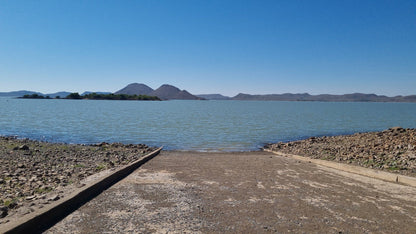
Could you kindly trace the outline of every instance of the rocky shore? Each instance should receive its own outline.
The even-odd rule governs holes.
[[[305,140],[283,143],[268,144],[263,148],[284,153],[310,157],[316,159],[329,160],[358,165],[364,167],[376,169],[412,176],[416,176],[416,129],[406,129],[399,127],[395,127],[384,131],[379,132],[357,133],[352,135],[325,137],[312,137]]]
[[[89,176],[105,170],[128,164],[155,149],[142,144],[134,145],[126,145],[119,143],[102,143],[95,145],[85,145],[57,144],[34,141],[26,139],[17,139],[13,137],[0,137],[0,224],[7,222],[9,217],[14,216],[22,216],[27,214],[65,196],[63,192],[65,188],[73,186],[79,187],[83,186],[82,180]]]

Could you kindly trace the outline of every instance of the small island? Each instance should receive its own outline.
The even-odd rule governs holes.
[[[151,101],[160,101],[162,100],[158,97],[157,96],[139,95],[117,94],[101,94],[93,93],[82,95],[78,93],[72,93],[62,99],[75,99],[80,100],[78,99],[97,100],[130,100]],[[19,98],[27,99],[61,99],[60,95],[55,97],[56,98],[52,98],[49,96],[45,96],[37,94],[33,94],[29,95],[25,95]]]
[[[45,96],[37,94],[30,94],[32,95],[27,94],[19,98],[30,99],[53,99],[49,96]],[[58,96],[55,98],[59,99],[60,97]]]

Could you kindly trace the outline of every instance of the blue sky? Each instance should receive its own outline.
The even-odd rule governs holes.
[[[154,88],[166,83],[171,84],[195,94],[216,93],[233,96],[240,92],[254,94],[281,93],[289,92],[318,94],[322,93],[339,94],[357,92],[383,94],[391,96],[416,94],[416,1],[351,0],[309,1],[224,0],[214,1],[200,0],[150,1],[45,1],[11,1],[1,0],[0,5],[0,92],[25,89],[43,92],[70,91],[82,92],[86,90],[114,92],[133,82],[144,83]]]

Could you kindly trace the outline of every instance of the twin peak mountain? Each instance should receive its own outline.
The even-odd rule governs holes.
[[[184,90],[180,90],[180,89],[176,87],[171,85],[165,84],[159,87],[158,89],[154,90],[148,86],[144,84],[134,83],[128,85],[124,88],[114,93],[116,94],[139,95],[156,96],[163,100],[172,100],[176,99],[181,100],[201,100],[202,98],[196,96],[189,93],[188,91]]]

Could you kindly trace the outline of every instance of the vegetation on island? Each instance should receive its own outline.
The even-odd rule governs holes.
[[[161,99],[156,96],[140,95],[115,94],[101,94],[93,93],[82,95],[78,93],[72,93],[65,97],[65,99],[79,99],[100,100],[139,100],[148,101],[146,100],[153,101],[160,101]],[[45,96],[37,94],[33,94],[29,95],[25,95],[20,98],[33,99],[53,99],[49,96]],[[55,99],[60,99],[60,96],[56,96]]]
[[[141,95],[137,95],[117,94],[102,94],[92,93],[81,96],[79,93],[71,93],[65,98],[68,99],[81,99],[102,100],[147,100],[160,101],[161,99],[156,96]]]
[[[51,97],[49,96],[45,96],[37,94],[30,94],[32,95],[27,94],[22,97],[20,98],[35,99],[51,99]]]

